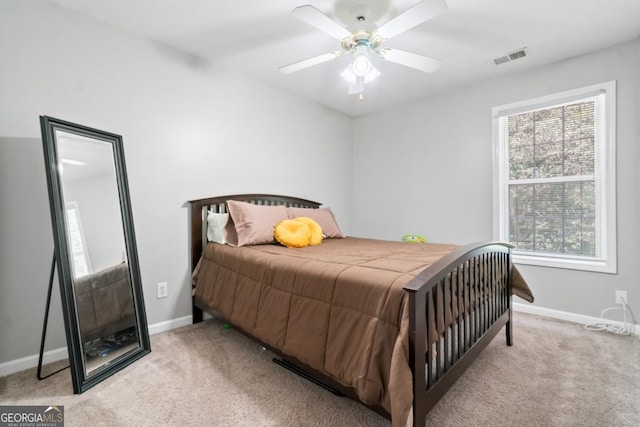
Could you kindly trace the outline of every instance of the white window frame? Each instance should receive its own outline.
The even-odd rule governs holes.
[[[77,201],[68,201],[65,207],[66,209],[67,223],[70,223],[69,216],[69,211],[74,211],[82,247],[80,248],[74,248],[70,238],[69,239],[69,250],[71,253],[73,260],[77,254],[83,258],[88,271],[85,273],[77,271],[77,267],[74,262],[72,262],[74,277],[78,278],[92,273],[92,267],[89,256],[83,227]]]
[[[596,231],[597,253],[595,257],[534,252],[513,250],[514,263],[617,274],[616,184],[616,81],[610,81],[581,88],[532,99],[499,106],[492,108],[493,154],[493,182],[494,238],[503,241],[509,241],[509,213],[508,209],[509,197],[509,179],[508,132],[505,132],[505,123],[510,115],[541,109],[572,102],[602,94],[604,98],[602,104],[604,120],[600,122],[601,129],[599,133],[601,140],[595,145],[599,148],[596,154],[596,169],[600,169],[601,173],[595,173],[602,178],[596,181],[596,207],[600,225]]]

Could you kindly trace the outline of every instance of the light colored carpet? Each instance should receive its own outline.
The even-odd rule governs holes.
[[[81,395],[73,395],[69,371],[64,371],[43,381],[37,381],[33,369],[0,378],[0,405],[64,405],[66,426],[158,426],[390,426],[390,422],[365,407],[345,398],[340,398],[272,363],[270,353],[261,351],[259,346],[236,331],[224,329],[218,321],[212,320],[152,336],[152,353]],[[428,426],[640,426],[640,339],[584,330],[584,326],[516,313],[514,347],[506,347],[503,333],[499,334],[429,415]],[[44,373],[61,366],[59,362],[45,367]]]

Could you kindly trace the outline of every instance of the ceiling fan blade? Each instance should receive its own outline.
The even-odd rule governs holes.
[[[380,56],[385,60],[406,66],[425,72],[433,72],[440,68],[442,63],[440,60],[409,52],[397,49],[385,48],[379,52]]]
[[[424,0],[416,4],[377,29],[376,33],[384,39],[389,39],[418,25],[439,15],[447,10],[447,5],[445,0]]]
[[[327,16],[311,5],[304,5],[296,8],[291,12],[292,14],[303,21],[333,37],[341,40],[347,37],[351,37],[352,33],[347,30],[342,26]]]
[[[310,58],[281,67],[279,69],[282,73],[286,74],[301,70],[315,65],[335,59],[342,55],[342,52],[338,51],[328,53]]]

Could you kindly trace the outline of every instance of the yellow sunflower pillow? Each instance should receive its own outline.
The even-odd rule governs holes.
[[[279,243],[287,247],[294,248],[303,248],[307,246],[311,243],[312,233],[306,223],[293,219],[287,219],[278,223],[274,229],[274,237]]]
[[[302,216],[304,217],[297,217],[293,219],[304,223],[308,226],[311,231],[311,238],[310,245],[318,245],[322,243],[323,239],[323,231],[320,225],[316,221],[311,218]]]

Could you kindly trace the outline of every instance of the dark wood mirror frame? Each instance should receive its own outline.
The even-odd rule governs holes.
[[[122,142],[122,136],[46,116],[40,116],[44,155],[55,248],[55,256],[58,266],[58,273],[69,358],[74,393],[79,394],[132,363],[150,352],[150,346],[136,245]],[[84,366],[84,354],[78,318],[78,308],[74,288],[74,277],[70,250],[67,238],[67,226],[65,220],[65,205],[59,168],[60,161],[56,139],[56,130],[112,144],[117,189],[119,195],[126,254],[130,275],[137,332],[139,346],[116,358],[88,375]]]

